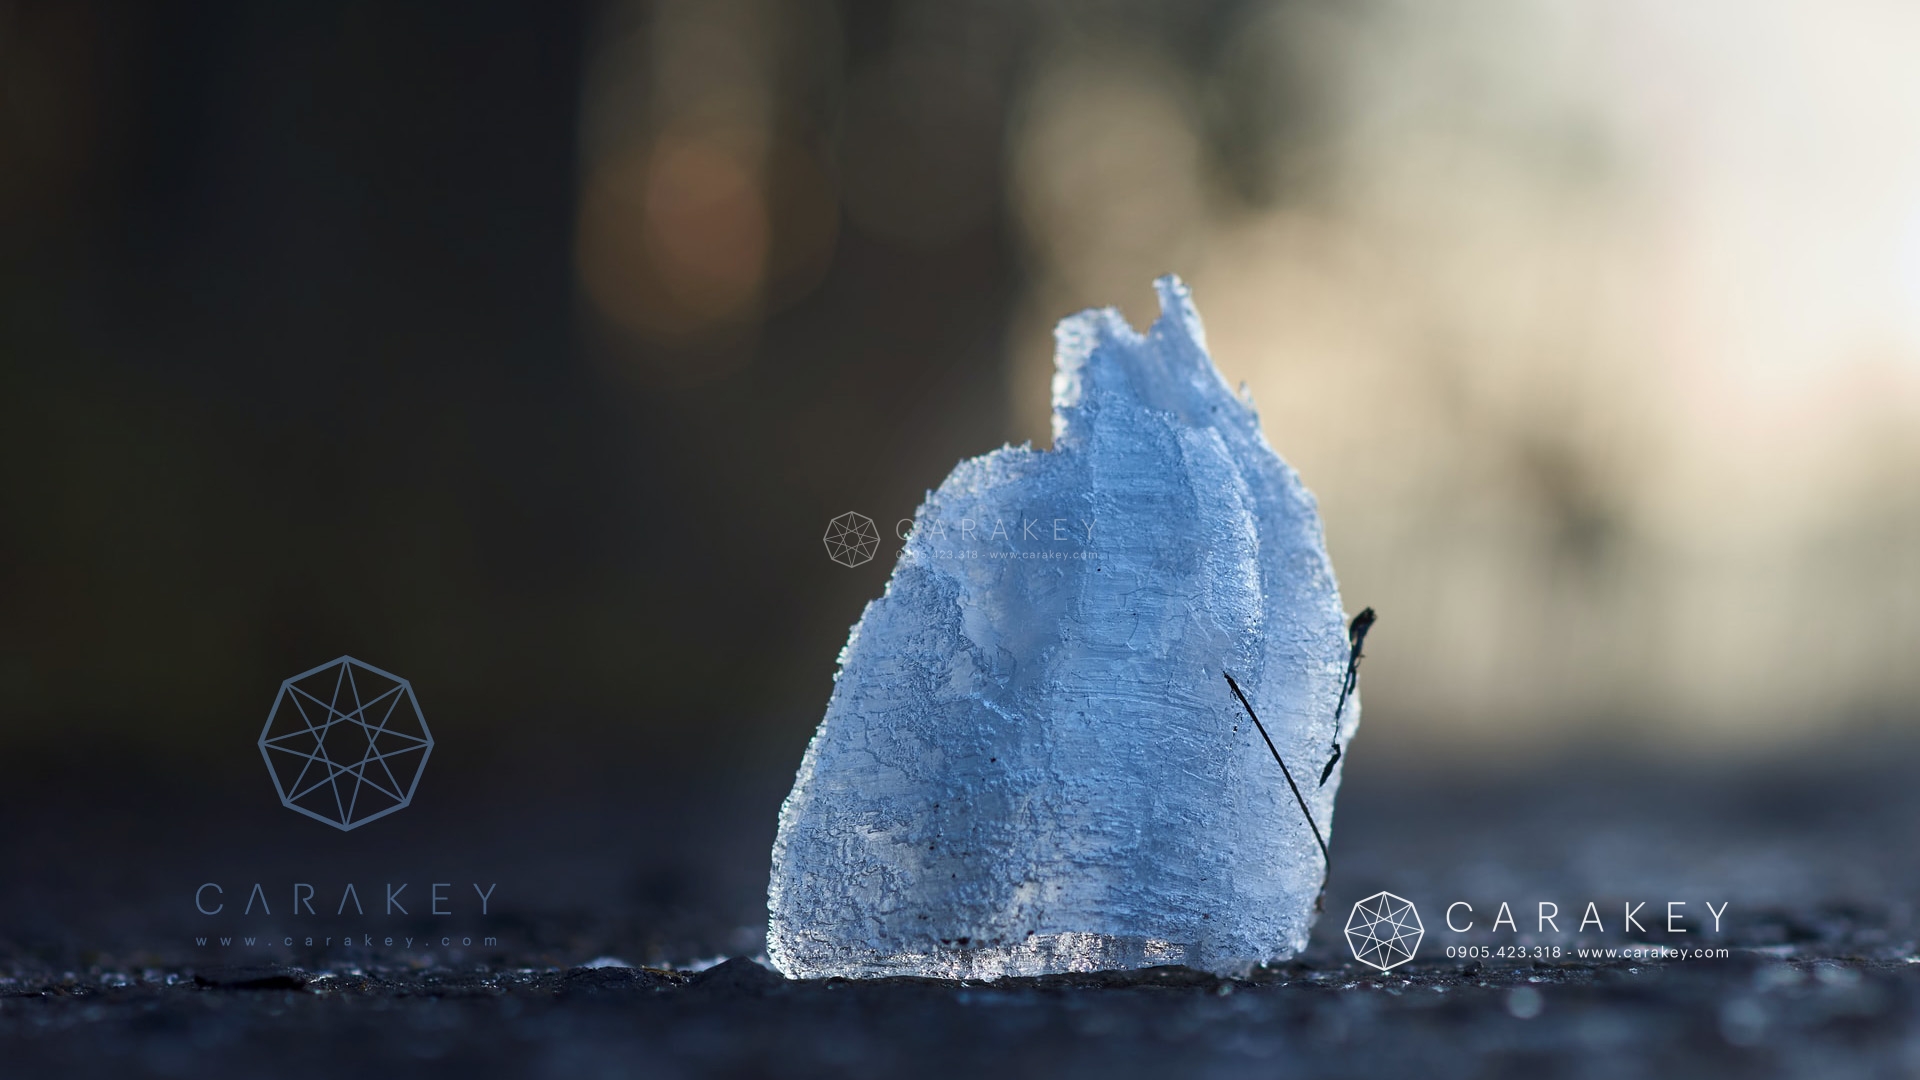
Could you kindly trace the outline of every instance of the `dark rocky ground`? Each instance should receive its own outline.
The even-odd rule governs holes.
[[[1912,906],[1920,871],[1912,842],[1920,795],[1908,779],[1911,747],[1885,745],[1849,758],[1680,771],[1587,761],[1503,771],[1503,777],[1353,772],[1343,799],[1326,915],[1302,959],[1236,982],[1178,969],[966,984],[913,980],[788,982],[743,958],[696,971],[581,964],[602,952],[654,965],[758,947],[748,939],[777,793],[737,799],[738,816],[699,814],[641,840],[574,824],[507,868],[555,885],[521,892],[496,952],[267,952],[221,957],[178,945],[170,923],[137,904],[90,913],[101,897],[174,887],[168,872],[107,865],[87,874],[45,863],[52,841],[7,840],[6,937],[0,940],[0,1076],[313,1076],[365,1072],[427,1075],[1017,1075],[1898,1076],[1920,1073],[1920,971]],[[1384,887],[1417,902],[1428,930],[1416,960],[1384,975],[1353,963],[1339,932],[1354,901]],[[1727,959],[1596,960],[1574,957],[1573,948],[1683,943],[1663,933],[1621,934],[1619,905],[1646,900],[1648,914],[1674,899],[1728,903],[1721,932],[1695,923],[1684,944],[1729,949]],[[1483,925],[1502,900],[1513,904],[1522,933],[1450,935],[1440,927],[1447,903],[1471,901]],[[1605,915],[1605,933],[1527,934],[1540,900],[1575,914],[1591,899]],[[1526,947],[1526,957],[1448,958],[1447,946]],[[78,823],[59,835],[94,841]]]
[[[1238,983],[1178,969],[958,985],[914,980],[789,983],[742,958],[691,976],[640,969],[334,972],[321,976],[284,969],[220,970],[113,986],[94,978],[34,980],[9,986],[0,1013],[9,1075],[342,1075],[377,1059],[421,1075],[623,1076],[628,1075],[1185,1075],[1576,1076],[1713,1075],[1896,1076],[1920,1070],[1920,981],[1903,962],[1742,957],[1717,963],[1500,965],[1462,972],[1465,965],[1420,962],[1390,976],[1362,975],[1347,964],[1297,964]]]

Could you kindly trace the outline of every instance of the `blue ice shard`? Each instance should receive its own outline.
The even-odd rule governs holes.
[[[1055,449],[1006,448],[961,463],[923,505],[883,596],[868,605],[843,650],[833,695],[780,814],[769,892],[769,959],[790,977],[910,975],[979,978],[1177,964],[1233,975],[1305,947],[1324,876],[1323,853],[1300,803],[1222,673],[1231,673],[1274,740],[1323,836],[1329,828],[1341,770],[1321,771],[1359,723],[1358,701],[1349,700],[1336,720],[1350,654],[1343,613],[1313,497],[1265,440],[1250,403],[1233,394],[1211,362],[1187,287],[1170,276],[1157,282],[1163,314],[1143,336],[1112,309],[1083,312],[1059,324],[1053,395]]]

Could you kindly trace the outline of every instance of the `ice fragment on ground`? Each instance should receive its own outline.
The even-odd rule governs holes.
[[[1157,281],[1163,314],[1143,336],[1112,309],[1084,312],[1059,324],[1053,392],[1054,450],[1009,447],[961,463],[922,507],[883,596],[869,604],[848,638],[830,702],[780,814],[769,893],[768,957],[790,977],[917,975],[972,979],[1179,963],[1228,975],[1293,955],[1306,944],[1325,870],[1321,851],[1278,766],[1221,675],[1231,671],[1291,767],[1323,836],[1330,830],[1341,765],[1317,783],[1333,747],[1347,743],[1360,719],[1355,699],[1334,719],[1350,657],[1344,617],[1313,497],[1267,443],[1249,401],[1231,391],[1211,362],[1187,288],[1173,276]]]

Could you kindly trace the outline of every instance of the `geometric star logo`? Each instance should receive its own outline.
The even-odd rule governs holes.
[[[850,568],[862,565],[873,558],[880,544],[880,536],[874,521],[861,514],[851,511],[831,519],[823,540],[830,558]]]
[[[434,743],[409,682],[351,657],[344,656],[283,681],[258,743],[284,806],[345,831],[408,806]]]
[[[1417,911],[1411,901],[1383,890],[1354,904],[1345,932],[1355,959],[1383,971],[1388,970],[1413,958],[1424,932]]]

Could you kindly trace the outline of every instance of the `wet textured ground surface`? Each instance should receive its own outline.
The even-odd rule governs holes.
[[[10,1075],[178,1075],[238,1074],[333,1075],[376,1057],[427,1075],[842,1075],[849,1069],[897,1074],[1150,1075],[1224,1075],[1623,1076],[1712,1074],[1842,1076],[1908,1075],[1920,1065],[1920,976],[1904,962],[1779,960],[1744,956],[1714,963],[1464,967],[1417,963],[1387,976],[1293,965],[1244,981],[1221,980],[1180,969],[965,985],[910,981],[789,983],[742,959],[691,976],[640,969],[329,974],[259,969],[113,986],[86,979],[13,983],[0,1007]]]
[[[1911,906],[1920,872],[1911,839],[1920,801],[1903,777],[1910,755],[1897,749],[1848,763],[1802,764],[1675,777],[1635,769],[1541,768],[1522,781],[1415,780],[1357,773],[1343,800],[1326,912],[1307,956],[1241,981],[1170,969],[967,985],[910,980],[790,983],[743,959],[693,972],[579,964],[602,950],[646,962],[660,940],[648,927],[672,922],[674,938],[725,950],[755,898],[713,867],[752,857],[766,838],[729,824],[667,863],[719,890],[718,899],[616,890],[600,907],[527,913],[529,946],[484,957],[298,957],[232,966],[164,949],[84,952],[41,938],[10,940],[0,965],[0,1075],[335,1075],[371,1061],[399,1062],[413,1075],[975,1075],[990,1072],[1024,1075],[1891,1076],[1920,1072],[1920,976]],[[1384,975],[1354,964],[1339,933],[1353,902],[1383,887],[1416,901],[1428,928],[1417,959]],[[1726,959],[1582,960],[1573,950],[1638,943],[1728,948]],[[1590,900],[1606,921],[1603,931],[1557,936],[1529,932],[1540,901],[1556,903],[1568,930]],[[1686,938],[1663,934],[1651,913],[1678,899],[1698,918]],[[1444,931],[1444,908],[1455,900],[1473,903],[1479,922],[1471,935]],[[1560,957],[1448,957],[1448,947],[1549,949]],[[1646,934],[1622,934],[1620,906],[1643,902]],[[1522,929],[1494,934],[1485,925],[1506,901]],[[1703,921],[1706,901],[1728,904],[1719,934]],[[642,846],[617,856],[638,866],[663,857]]]

